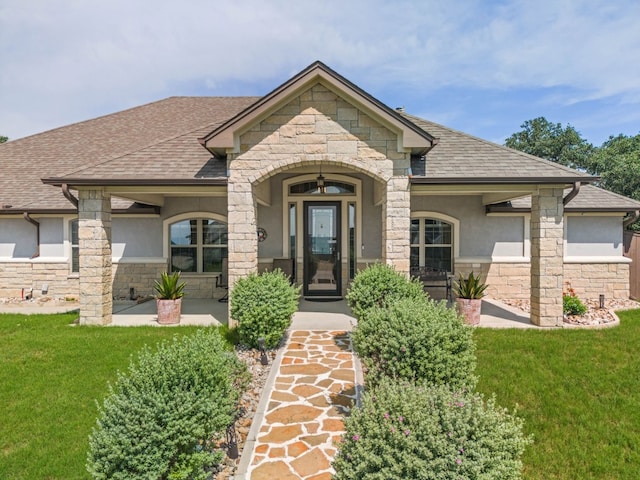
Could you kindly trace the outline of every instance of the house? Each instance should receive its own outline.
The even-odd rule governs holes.
[[[544,327],[562,324],[562,289],[568,281],[581,298],[629,297],[629,264],[622,254],[623,223],[640,208],[640,203],[594,187],[595,177],[439,125],[387,106],[318,61],[263,97],[174,97],[0,145],[0,296],[19,296],[24,287],[38,293],[45,284],[50,295],[79,295],[82,324],[109,324],[113,297],[151,294],[153,283],[162,271],[183,271],[191,298],[212,298],[217,274],[227,267],[230,284],[251,272],[286,265],[307,296],[341,297],[356,272],[372,262],[383,261],[406,273],[421,265],[453,273],[480,272],[489,284],[489,294],[495,298],[530,298],[533,322]]]

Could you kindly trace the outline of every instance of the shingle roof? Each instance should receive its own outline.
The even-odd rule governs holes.
[[[413,178],[440,179],[484,179],[563,178],[583,178],[587,180],[593,177],[558,164],[454,130],[436,123],[403,113],[403,115],[438,139],[438,143],[421,160],[412,162]]]
[[[49,131],[0,145],[0,211],[6,203],[14,207],[10,211],[21,212],[25,210],[72,210],[72,206],[63,196],[59,188],[41,183],[43,178],[81,178],[89,181],[102,179],[175,181],[199,179],[225,179],[226,162],[213,159],[197,140],[257,101],[259,97],[172,97],[160,101]],[[414,178],[451,180],[474,178],[536,178],[591,179],[588,175],[448,128],[420,118],[402,113],[404,117],[440,141],[427,155],[424,161],[412,162]],[[579,194],[570,204],[571,208],[636,210],[640,204],[632,200],[591,187],[583,186]],[[122,199],[114,199],[113,208],[128,208],[133,203]],[[522,200],[512,201],[512,207]]]
[[[597,187],[592,185],[583,185],[580,189],[578,195],[568,202],[565,207],[565,211],[607,211],[628,212],[640,210],[640,202]],[[531,206],[531,197],[525,197],[495,205],[505,209],[530,210]],[[565,189],[565,197],[570,191],[570,189]]]
[[[258,97],[171,97],[166,99],[90,120],[63,127],[0,145],[0,207],[9,204],[17,211],[39,209],[68,209],[72,206],[63,196],[59,188],[42,184],[43,177],[60,177],[79,171],[89,172],[94,167],[96,172],[109,176],[124,173],[119,169],[123,163],[127,163],[127,170],[135,179],[146,175],[146,169],[150,167],[150,174],[172,176],[176,173],[175,162],[198,163],[201,169],[211,157],[197,142],[197,138],[256,101]],[[114,208],[125,207],[129,202],[114,200]],[[109,164],[111,159],[121,159],[121,163]],[[141,168],[140,160],[145,168]]]

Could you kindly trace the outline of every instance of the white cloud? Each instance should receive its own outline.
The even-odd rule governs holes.
[[[559,101],[568,103],[616,95],[636,103],[640,93],[640,33],[640,4],[635,1],[576,0],[572,2],[554,1],[425,1],[345,0],[303,1],[273,0],[210,0],[138,2],[130,0],[91,1],[51,0],[4,0],[0,6],[0,134],[16,137],[171,95],[190,94],[223,94],[235,82],[245,87],[245,94],[263,94],[318,58],[368,91],[401,89],[431,91],[448,87],[507,89],[566,86],[571,88]]]

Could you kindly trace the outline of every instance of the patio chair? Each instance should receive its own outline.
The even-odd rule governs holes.
[[[222,261],[221,272],[216,278],[216,288],[224,288],[227,290],[224,296],[218,300],[221,302],[228,302],[229,297],[228,296],[228,258],[223,258]]]

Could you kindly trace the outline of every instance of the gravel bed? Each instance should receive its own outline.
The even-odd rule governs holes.
[[[605,308],[599,308],[599,300],[589,299],[583,301],[588,310],[583,316],[565,315],[563,322],[569,326],[596,326],[601,325],[605,326],[616,321],[612,313],[614,311],[640,308],[640,303],[633,300],[605,300]],[[499,300],[502,302],[526,313],[530,312],[530,300],[513,300]]]
[[[266,353],[269,361],[267,365],[263,366],[260,361],[260,351],[253,349],[248,349],[239,345],[235,350],[238,357],[246,364],[251,377],[248,388],[242,396],[240,402],[240,415],[235,425],[239,455],[237,459],[232,459],[227,456],[224,460],[220,470],[214,478],[217,480],[232,480],[237,470],[245,443],[255,415],[259,401],[272,365],[277,353],[277,349],[267,351]],[[225,442],[220,445],[226,450],[227,446]]]

